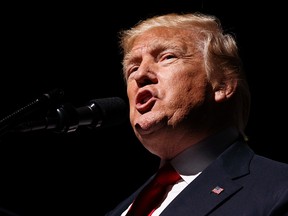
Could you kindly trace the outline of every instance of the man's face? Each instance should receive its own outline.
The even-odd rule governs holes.
[[[191,31],[167,28],[162,27],[149,30],[137,38],[134,42],[131,51],[125,56],[124,65],[125,71],[124,71],[127,81],[127,92],[129,100],[130,110],[130,120],[137,137],[141,140],[143,137],[152,135],[157,131],[157,136],[161,136],[161,132],[167,133],[165,129],[181,127],[193,127],[193,115],[197,120],[200,113],[201,107],[206,99],[206,95],[208,87],[206,74],[204,69],[203,56],[198,47],[199,45],[194,42],[195,36]],[[190,120],[187,122],[188,115]]]

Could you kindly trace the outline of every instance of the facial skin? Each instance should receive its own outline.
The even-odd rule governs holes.
[[[157,155],[163,159],[171,159],[179,153],[207,136],[207,133],[211,133],[210,128],[212,117],[215,94],[207,80],[203,60],[203,55],[194,42],[196,36],[191,31],[160,27],[148,30],[134,41],[132,49],[125,58],[124,65],[127,82],[127,94],[129,99],[130,113],[130,121],[136,135],[143,145],[152,153]]]

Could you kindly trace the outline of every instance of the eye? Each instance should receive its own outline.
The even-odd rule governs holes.
[[[134,66],[129,70],[129,74],[130,74],[137,71],[139,67],[138,66]]]
[[[166,55],[165,54],[164,59],[172,59],[176,57],[176,56],[172,54],[167,54],[169,55]]]
[[[168,62],[166,61],[171,62],[173,60],[174,60],[178,57],[174,54],[172,53],[167,53],[165,54],[161,56],[160,55],[159,61],[162,62]]]
[[[131,66],[131,67],[127,69],[126,74],[126,78],[130,77],[131,73],[132,74],[138,70],[139,66]]]

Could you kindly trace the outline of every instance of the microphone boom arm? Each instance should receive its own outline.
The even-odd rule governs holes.
[[[52,117],[46,117],[39,121],[31,121],[22,123],[18,125],[15,129],[15,131],[24,132],[47,129],[53,129],[59,133],[68,133],[73,132],[77,130],[79,126],[87,126],[91,128],[108,127],[120,124],[128,119],[128,110],[126,105],[123,99],[116,97],[106,98],[91,100],[88,106],[84,106],[79,108],[76,108],[69,103],[66,103],[56,110],[56,116]]]

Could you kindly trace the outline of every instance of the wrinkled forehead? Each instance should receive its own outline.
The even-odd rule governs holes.
[[[132,53],[139,52],[145,52],[149,50],[150,49],[154,49],[159,46],[164,47],[171,47],[175,48],[178,46],[184,48],[185,46],[186,45],[193,46],[193,40],[196,36],[195,32],[194,32],[190,30],[175,28],[162,27],[158,27],[156,28],[150,29],[135,37],[133,41],[130,45],[129,50],[127,54],[128,56]]]

